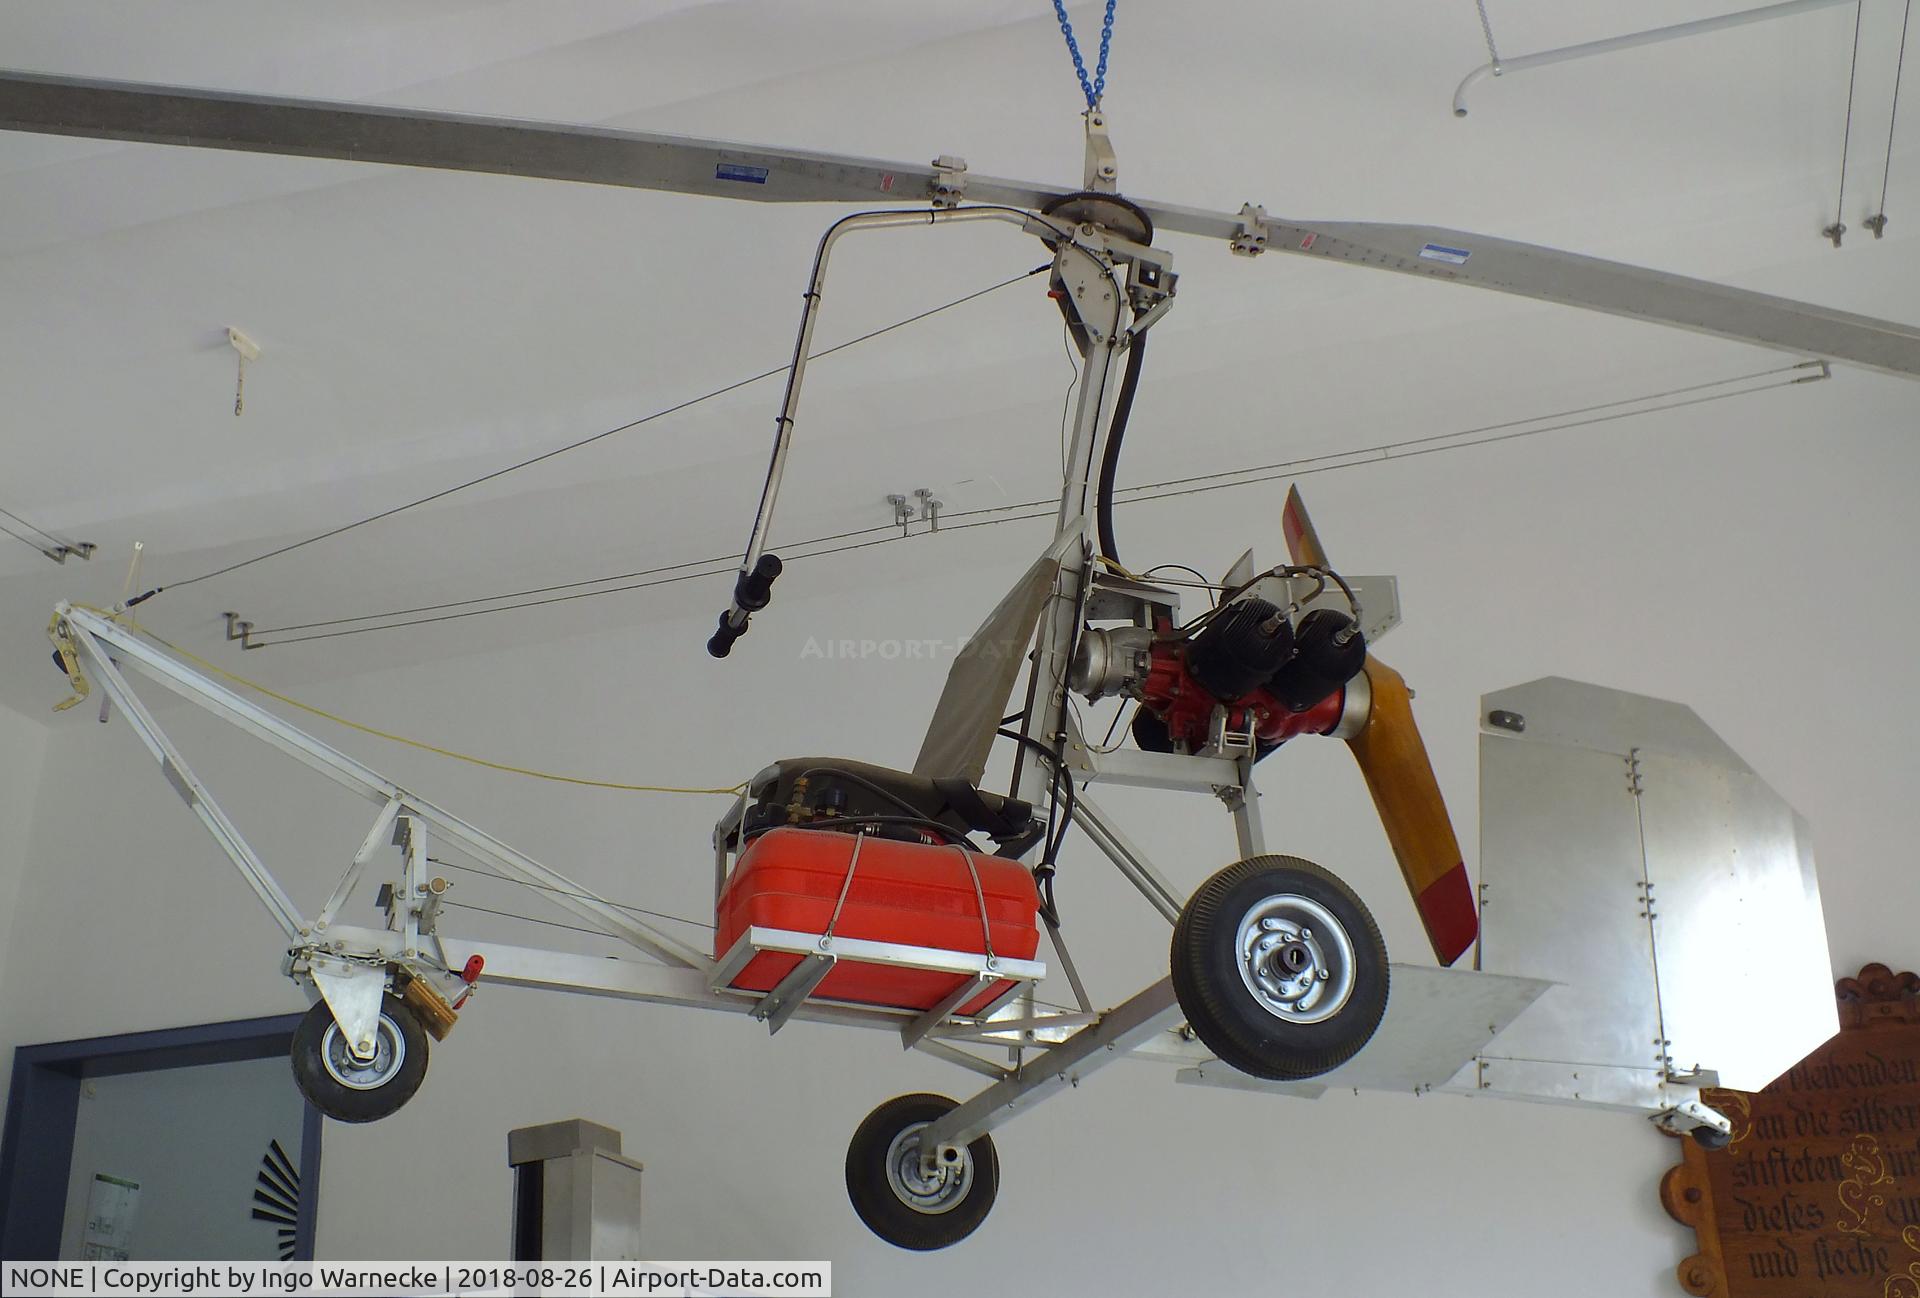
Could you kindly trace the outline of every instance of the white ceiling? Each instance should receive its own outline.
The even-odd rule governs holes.
[[[145,583],[175,581],[335,526],[782,363],[790,350],[808,256],[832,213],[552,183],[0,134],[0,506],[102,548],[92,563],[56,566],[0,537],[0,700],[38,716],[59,692],[37,638],[55,598],[115,599],[133,541],[146,542]],[[1834,207],[1854,13],[1838,9],[1483,84],[1465,121],[1448,111],[1454,83],[1486,55],[1472,3],[1378,0],[1334,6],[1128,0],[1118,19],[1108,101],[1125,190],[1169,202],[1327,219],[1418,221],[1545,243],[1893,318],[1920,318],[1920,125],[1907,125],[1893,159],[1887,239],[1860,230],[1878,204],[1900,10],[1895,0],[1866,0],[1845,219],[1857,232],[1838,253],[1818,237]],[[27,69],[606,124],[913,160],[957,152],[980,172],[1069,184],[1079,173],[1078,87],[1045,4],[858,0],[293,4],[209,0],[191,5],[0,3],[0,63]],[[1169,237],[1183,277],[1178,308],[1160,325],[1122,480],[1142,481],[1493,423],[1765,369],[1786,359],[1752,348],[1400,277],[1273,257],[1249,264],[1210,244]],[[725,555],[743,542],[779,396],[773,380],[434,505],[153,601],[149,624],[203,651],[217,644],[223,608],[273,627]],[[812,372],[776,542],[881,523],[885,493],[927,484],[961,509],[1048,495],[1065,366],[1056,317],[1034,280],[823,362]],[[892,233],[845,245],[819,339],[828,345],[1035,266],[1043,254],[1004,230]],[[246,669],[284,681],[719,608],[729,582],[715,580],[245,656]],[[1718,0],[1489,3],[1507,55],[1724,11]],[[1920,384],[1848,372],[1788,395],[1809,426],[1920,424]],[[912,561],[883,547],[788,578],[806,590],[904,579]],[[235,419],[230,324],[264,347]],[[1099,13],[1074,7],[1090,49]],[[1731,404],[1667,419],[1720,421]]]

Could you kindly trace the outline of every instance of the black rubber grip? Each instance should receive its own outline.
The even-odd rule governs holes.
[[[783,571],[782,561],[774,554],[764,553],[751,572],[743,572],[737,579],[733,597],[735,607],[747,615],[765,608],[770,601],[772,583]],[[706,644],[709,654],[717,659],[727,657],[736,640],[745,632],[750,622],[745,615],[737,627],[732,624],[733,608],[720,615],[717,629]]]
[[[707,650],[714,658],[724,658],[729,655],[734,643],[746,629],[744,625],[736,629],[730,624],[730,612],[723,612],[720,616],[717,629],[707,643]]]
[[[765,608],[770,600],[772,583],[783,571],[783,563],[775,554],[767,553],[762,555],[752,571],[740,575],[736,582],[733,599],[737,607],[750,613]]]

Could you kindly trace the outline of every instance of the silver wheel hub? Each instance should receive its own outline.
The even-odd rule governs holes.
[[[355,1090],[373,1090],[388,1083],[399,1071],[406,1058],[406,1047],[404,1038],[391,1018],[384,1014],[378,1020],[373,1053],[364,1059],[354,1053],[337,1023],[329,1024],[321,1045],[322,1062],[328,1074],[342,1085]]]
[[[1241,978],[1257,1004],[1283,1022],[1304,1025],[1323,1022],[1341,1011],[1352,997],[1357,978],[1356,957],[1350,936],[1328,908],[1311,898],[1295,894],[1275,894],[1249,907],[1237,928],[1235,946]]]
[[[923,1161],[919,1133],[930,1123],[918,1122],[905,1127],[890,1143],[886,1157],[886,1169],[889,1186],[899,1200],[915,1211],[930,1215],[938,1215],[952,1210],[966,1197],[973,1171],[971,1153],[963,1147],[956,1163],[928,1168]]]

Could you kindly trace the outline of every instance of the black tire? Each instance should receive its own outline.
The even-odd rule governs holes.
[[[1209,878],[1184,906],[1172,936],[1170,965],[1174,991],[1193,1031],[1222,1061],[1247,1074],[1269,1080],[1304,1080],[1330,1071],[1351,1058],[1371,1039],[1385,1012],[1390,986],[1385,944],[1367,907],[1339,877],[1304,859],[1269,854],[1240,861]],[[1242,955],[1242,924],[1258,924],[1264,909],[1276,927],[1252,933],[1256,947],[1272,938],[1273,950]],[[1329,917],[1339,931],[1304,938],[1315,915]],[[1258,956],[1259,974],[1242,972]],[[1288,1009],[1270,1008],[1286,1000]]]
[[[889,1164],[904,1158],[918,1159],[918,1144],[910,1140],[911,1132],[955,1109],[957,1102],[942,1096],[922,1093],[897,1097],[877,1107],[857,1128],[849,1144],[845,1172],[848,1195],[856,1214],[878,1237],[899,1248],[926,1251],[949,1247],[970,1235],[984,1221],[996,1200],[999,1169],[992,1137],[983,1135],[965,1147],[959,1166],[927,1184],[928,1194],[916,1203],[898,1171]],[[955,1191],[943,1193],[940,1188],[952,1177],[960,1178]]]
[[[385,1118],[403,1107],[419,1089],[428,1066],[428,1036],[413,1013],[400,999],[389,993],[383,999],[374,1065],[357,1069],[325,1000],[314,1003],[293,1035],[290,1054],[296,1085],[311,1104],[326,1115],[342,1122],[363,1123]],[[333,1067],[328,1064],[329,1052],[334,1056]]]

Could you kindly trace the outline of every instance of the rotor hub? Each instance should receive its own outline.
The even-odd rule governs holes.
[[[1042,208],[1043,214],[1080,225],[1096,225],[1137,244],[1150,245],[1153,239],[1153,223],[1145,211],[1130,201],[1114,194],[1088,191],[1057,196]]]

